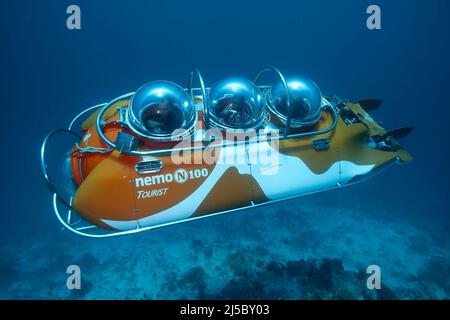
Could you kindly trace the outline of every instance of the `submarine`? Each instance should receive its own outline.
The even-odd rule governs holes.
[[[364,181],[394,165],[412,162],[412,156],[397,140],[410,134],[412,127],[386,130],[369,113],[380,107],[382,101],[377,99],[355,100],[323,95],[318,85],[311,79],[299,76],[286,77],[276,67],[266,67],[258,71],[253,81],[243,77],[229,77],[207,86],[199,69],[189,71],[185,87],[167,80],[151,81],[133,92],[122,95],[108,102],[89,107],[77,114],[66,128],[53,131],[46,136],[41,147],[41,164],[44,177],[52,194],[53,211],[64,229],[82,236],[98,238],[125,235],[244,209],[249,209],[305,195],[348,186]],[[261,84],[263,78],[271,73],[271,81]]]

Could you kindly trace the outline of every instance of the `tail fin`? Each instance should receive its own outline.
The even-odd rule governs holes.
[[[363,109],[367,111],[371,111],[375,110],[379,108],[383,102],[383,100],[379,99],[367,99],[358,101],[357,102]]]
[[[397,139],[403,138],[407,136],[412,132],[413,128],[414,127],[405,127],[403,128],[399,128],[391,130],[385,133],[381,136],[382,139],[390,137]]]

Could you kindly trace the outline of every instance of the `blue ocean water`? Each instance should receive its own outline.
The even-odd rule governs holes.
[[[170,299],[183,298],[398,298],[402,299],[427,298],[448,299],[450,292],[449,182],[448,95],[450,88],[449,35],[449,2],[445,0],[393,1],[305,1],[83,1],[48,1],[0,2],[2,127],[0,246],[0,298]],[[286,73],[308,76],[317,82],[325,94],[354,99],[381,98],[385,104],[373,114],[387,128],[414,126],[413,134],[400,142],[416,157],[413,163],[396,167],[358,186],[302,198],[245,212],[239,212],[127,237],[105,240],[84,239],[63,231],[52,213],[50,194],[42,177],[39,156],[41,142],[48,132],[67,125],[76,113],[89,106],[108,101],[121,94],[133,91],[148,81],[162,78],[184,84],[187,72],[193,67],[200,68],[208,85],[228,75],[251,77],[264,65],[275,65]],[[387,289],[377,295],[364,291],[365,268],[371,264],[380,265]],[[83,271],[83,290],[74,294],[66,289],[66,266],[78,263]],[[82,14],[82,30],[67,30],[65,9],[71,4],[79,4]],[[382,15],[382,30],[368,30],[366,8],[372,4],[380,5]],[[319,281],[325,272],[330,281]]]

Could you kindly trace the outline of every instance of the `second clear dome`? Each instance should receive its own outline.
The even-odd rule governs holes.
[[[214,125],[220,128],[244,129],[255,128],[259,127],[264,121],[265,117],[263,99],[260,91],[255,84],[245,78],[237,77],[233,77],[222,80],[213,85],[209,93],[209,111],[211,120]]]

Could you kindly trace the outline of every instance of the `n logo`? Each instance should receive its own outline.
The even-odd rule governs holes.
[[[174,178],[177,183],[185,183],[188,179],[188,172],[184,169],[177,169],[174,174]]]

